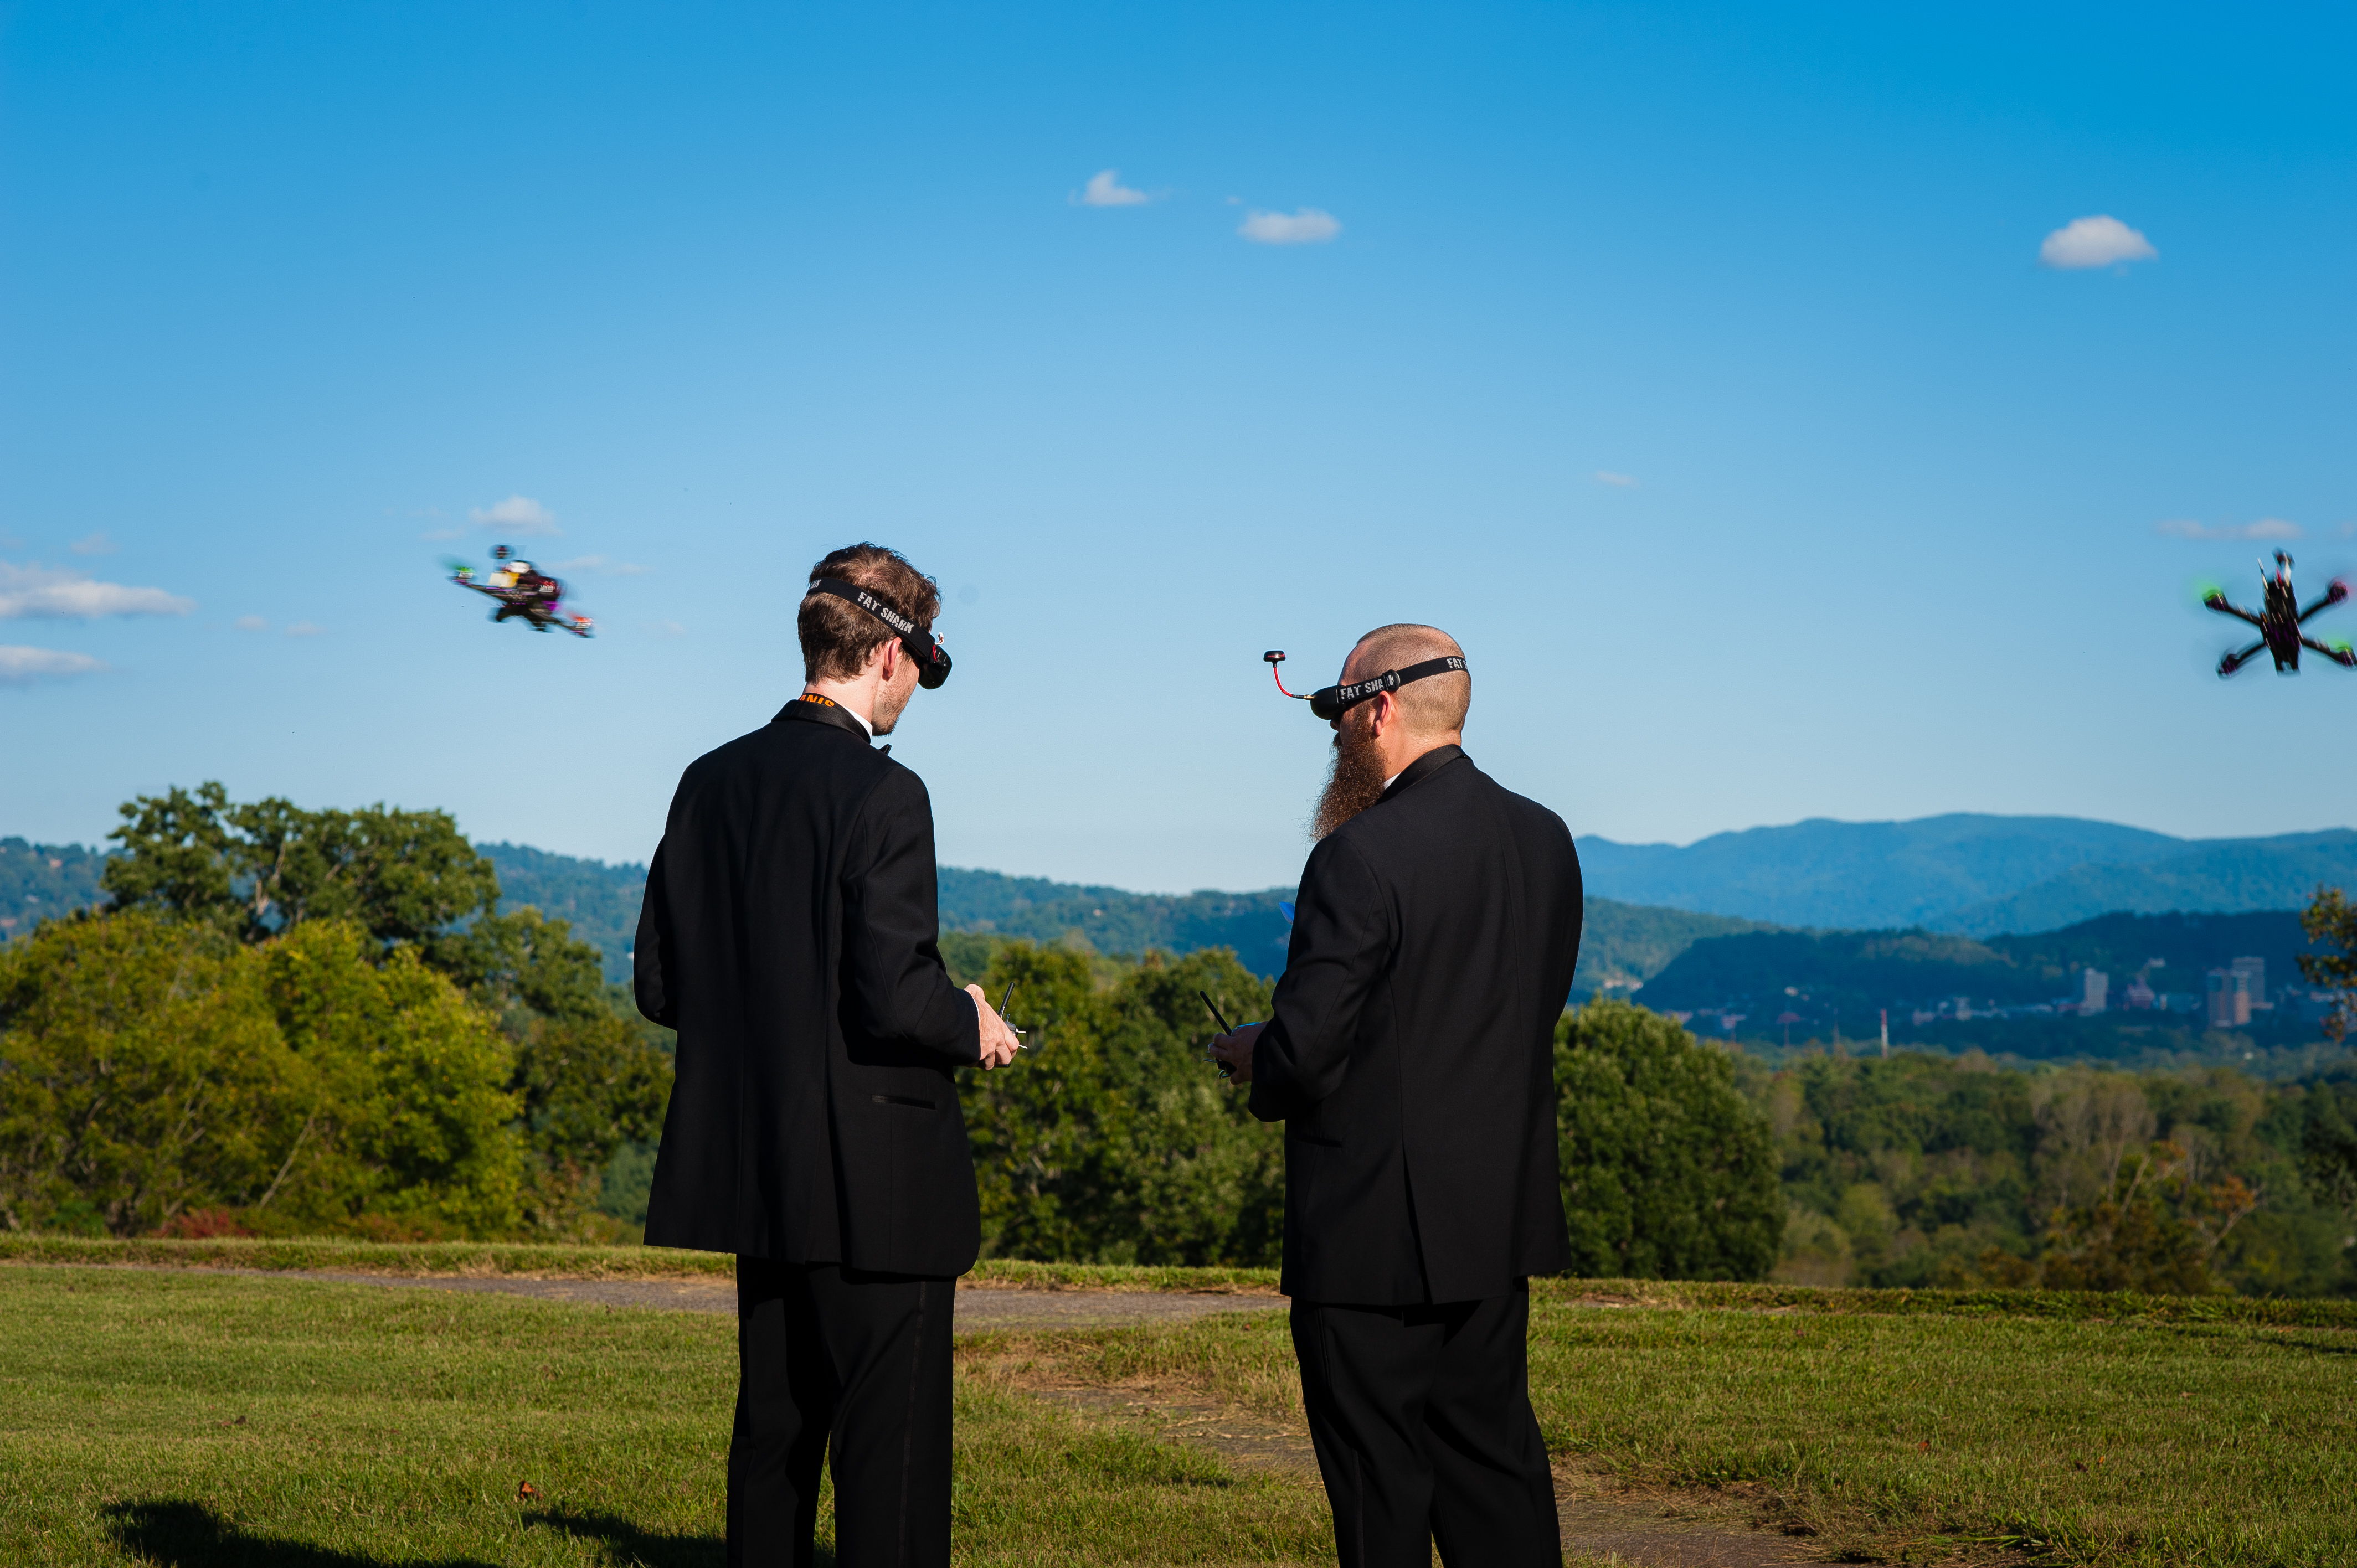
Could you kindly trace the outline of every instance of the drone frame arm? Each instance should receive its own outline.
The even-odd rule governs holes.
[[[2241,619],[2255,627],[2265,627],[2261,617],[2234,605],[2220,593],[2212,593],[2202,600],[2204,607],[2212,610]]]
[[[2349,590],[2343,583],[2335,580],[2327,592],[2298,614],[2298,621],[2303,624],[2311,618],[2324,609],[2345,600],[2349,596]]]
[[[2345,667],[2357,667],[2357,651],[2352,651],[2346,647],[2337,648],[2323,643],[2302,633],[2299,640],[2303,647],[2322,655]]]

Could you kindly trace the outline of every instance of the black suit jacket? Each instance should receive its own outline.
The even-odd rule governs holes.
[[[972,1158],[952,1070],[979,1059],[978,1020],[971,997],[951,983],[938,952],[937,878],[929,798],[918,776],[872,746],[864,729],[839,707],[794,701],[768,725],[698,758],[682,777],[649,876],[633,959],[640,1010],[678,1032],[676,1072],[653,1178],[646,1242],[898,1273],[950,1276],[968,1270],[979,1251],[979,1219]]]
[[[1297,1298],[1333,1303],[1394,1305],[1478,1299],[1507,1293],[1516,1278],[1568,1267],[1568,1237],[1560,1195],[1552,1055],[1553,1030],[1569,994],[1582,925],[1582,882],[1571,835],[1558,816],[1484,776],[1457,746],[1429,751],[1397,777],[1381,800],[1318,843],[1304,869],[1286,969],[1255,1051],[1250,1108],[1262,1121],[1286,1120],[1286,1188],[1282,1289]]]

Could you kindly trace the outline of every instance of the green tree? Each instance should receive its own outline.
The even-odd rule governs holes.
[[[2202,1294],[2222,1287],[2212,1278],[2212,1263],[2229,1233],[2258,1207],[2258,1196],[2233,1174],[2208,1183],[2197,1179],[2188,1152],[2165,1139],[2128,1155],[2106,1188],[2086,1202],[2057,1212],[2041,1263],[2041,1282],[2050,1289],[2098,1291],[2130,1290],[2149,1294]]]
[[[995,950],[985,983],[996,999],[1011,981],[1020,984],[1012,1010],[1030,1046],[1009,1069],[960,1075],[983,1203],[985,1253],[1001,1256],[1187,1264],[1274,1262],[1281,1247],[1282,1155],[1279,1132],[1251,1118],[1243,1091],[1218,1079],[1202,1049],[1216,1031],[1196,992],[1208,990],[1236,1022],[1266,1015],[1268,986],[1222,949],[1175,961],[1155,952],[1101,988],[1094,972],[1105,962],[1081,952],[1014,941]]]
[[[532,1229],[569,1232],[590,1223],[604,1173],[618,1149],[655,1136],[671,1084],[670,1058],[634,1018],[622,1018],[603,978],[601,954],[533,908],[500,912],[493,864],[472,848],[447,813],[370,807],[352,811],[303,810],[280,798],[233,803],[217,781],[125,803],[104,883],[118,908],[156,908],[257,943],[325,919],[364,929],[386,962],[423,962],[490,1011],[513,1046],[509,1090],[518,1104],[528,1165],[519,1201]]]
[[[309,921],[257,947],[231,943],[212,926],[135,911],[50,924],[0,952],[0,1225],[145,1233],[197,1209],[227,1208],[282,1229],[347,1230],[373,1216],[428,1232],[498,1233],[515,1227],[522,1165],[509,1048],[488,1015],[405,950],[381,964],[368,933],[342,922]]]
[[[2352,1002],[2357,1002],[2357,908],[2338,887],[2320,886],[2301,917],[2301,927],[2312,944],[2330,943],[2334,951],[2298,954],[2298,962],[2302,976],[2310,985],[2336,993],[2334,1004],[2324,1024],[2327,1036],[2338,1041],[2344,1036],[2352,1019]]]
[[[2357,1082],[2319,1083],[2309,1087],[2301,1104],[2301,1173],[2316,1203],[2357,1217]]]
[[[421,942],[495,905],[499,887],[490,861],[474,852],[446,811],[403,811],[379,805],[354,811],[305,811],[280,798],[232,803],[218,782],[205,782],[192,793],[175,787],[160,797],[138,797],[119,809],[124,822],[108,835],[123,847],[109,862],[101,883],[117,908],[152,907],[218,925],[254,941],[308,919],[347,919],[384,943]]]
[[[1607,1000],[1567,1013],[1557,1027],[1555,1054],[1560,1166],[1576,1273],[1592,1276],[1749,1280],[1764,1277],[1777,1259],[1785,1215],[1767,1121],[1736,1089],[1733,1065],[1724,1052],[1703,1045],[1671,1020],[1630,1004]]]
[[[208,930],[144,914],[47,922],[27,939],[0,949],[0,1227],[139,1234],[199,1207],[268,1203],[283,1181],[285,1158],[314,1099],[309,1069],[288,1049],[267,1004],[259,959]]]
[[[344,922],[305,922],[266,947],[268,991],[284,1037],[314,1068],[319,1093],[310,1125],[316,1153],[301,1155],[300,1178],[284,1203],[292,1217],[343,1230],[372,1215],[425,1230],[479,1235],[500,1234],[517,1226],[522,1175],[516,1095],[509,1090],[516,1056],[490,1016],[406,948],[373,964],[367,932]]]

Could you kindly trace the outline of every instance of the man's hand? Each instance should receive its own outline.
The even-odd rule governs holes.
[[[1254,1058],[1257,1039],[1265,1024],[1255,1022],[1242,1026],[1230,1034],[1219,1036],[1211,1042],[1211,1050],[1213,1058],[1230,1067],[1232,1081],[1247,1082],[1252,1080]]]
[[[974,1002],[979,1027],[980,1052],[979,1065],[985,1070],[1010,1064],[1021,1044],[1015,1033],[989,1004],[980,984],[970,984],[964,988]]]

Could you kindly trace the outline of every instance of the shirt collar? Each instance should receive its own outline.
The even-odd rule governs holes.
[[[805,693],[788,703],[774,717],[772,722],[795,720],[828,724],[872,742],[873,728],[866,718],[834,700],[815,693]]]
[[[1465,757],[1463,749],[1455,744],[1446,744],[1428,750],[1387,781],[1382,799],[1388,799],[1409,789],[1450,763]]]

